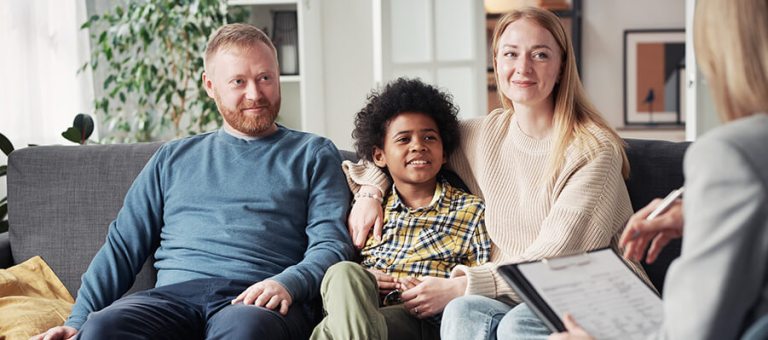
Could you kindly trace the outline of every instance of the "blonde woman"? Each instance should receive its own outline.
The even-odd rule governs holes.
[[[709,132],[696,141],[687,152],[684,165],[686,191],[684,200],[667,213],[649,222],[641,222],[658,201],[641,210],[630,220],[622,240],[626,245],[626,257],[639,259],[648,243],[653,242],[647,259],[651,261],[670,238],[683,236],[682,254],[669,269],[664,291],[664,324],[657,337],[673,339],[737,339],[768,339],[768,113],[768,0],[698,0],[694,20],[694,46],[699,65],[709,82],[714,99],[725,125]],[[590,339],[587,333],[567,317],[570,333],[552,335],[552,339]],[[637,233],[638,238],[628,236]]]
[[[632,211],[624,181],[629,168],[622,141],[598,113],[585,94],[577,73],[572,46],[558,18],[549,11],[536,8],[525,8],[508,13],[498,21],[493,40],[494,68],[503,107],[483,117],[461,122],[462,142],[458,150],[450,155],[448,167],[455,171],[475,194],[483,196],[487,203],[486,224],[492,242],[491,263],[473,268],[457,266],[449,279],[421,283],[412,288],[421,297],[406,301],[405,306],[414,312],[429,310],[434,314],[444,310],[441,336],[445,339],[492,339],[505,335],[514,337],[527,335],[545,337],[549,334],[543,323],[537,319],[496,271],[498,264],[537,260],[609,246],[616,247],[619,233]],[[381,212],[375,199],[359,199],[353,208],[349,223],[354,243],[360,247],[374,224],[374,235],[380,236]],[[363,183],[363,197],[381,195],[390,185],[383,173],[369,164],[345,164],[354,191]],[[639,274],[645,275],[637,263],[630,263]],[[422,312],[419,317],[431,316]]]

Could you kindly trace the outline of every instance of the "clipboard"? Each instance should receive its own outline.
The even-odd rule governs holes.
[[[553,332],[561,332],[566,330],[560,317],[567,312],[572,314],[579,324],[597,339],[645,339],[650,334],[660,329],[663,318],[663,311],[661,299],[654,289],[641,280],[611,248],[602,248],[585,253],[524,263],[502,265],[498,269],[499,273],[512,287],[529,307],[546,325]]]

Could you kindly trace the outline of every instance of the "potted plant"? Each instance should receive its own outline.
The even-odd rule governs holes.
[[[106,72],[102,85],[103,95],[95,99],[96,112],[101,115],[106,130],[112,134],[108,141],[128,142],[157,140],[169,137],[180,137],[208,131],[221,125],[221,120],[214,103],[208,99],[199,81],[203,70],[203,55],[207,40],[213,31],[227,22],[242,21],[246,13],[243,8],[231,13],[227,11],[226,4],[219,0],[144,0],[117,4],[111,11],[90,17],[80,28],[90,29],[92,40],[90,61],[84,64],[80,70],[90,67],[94,70],[101,68]]]

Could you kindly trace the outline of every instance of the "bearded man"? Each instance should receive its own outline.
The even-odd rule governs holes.
[[[224,119],[224,126],[216,131],[166,143],[158,150],[135,180],[116,219],[110,225],[106,242],[93,259],[85,274],[71,315],[63,326],[52,328],[38,338],[59,339],[77,336],[82,339],[134,338],[155,339],[306,339],[314,326],[312,302],[318,295],[323,274],[330,265],[352,257],[353,249],[345,225],[349,196],[338,150],[328,139],[288,129],[275,123],[280,107],[279,69],[274,46],[263,32],[248,24],[231,24],[221,28],[211,37],[205,53],[205,71],[202,77],[203,85]],[[143,263],[154,254],[157,279],[155,288],[120,298],[130,288]]]

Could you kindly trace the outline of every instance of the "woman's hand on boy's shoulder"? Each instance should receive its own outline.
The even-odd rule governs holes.
[[[350,236],[355,247],[362,249],[365,245],[372,226],[373,228],[373,236],[377,241],[381,241],[383,225],[383,209],[380,201],[372,198],[357,199],[352,208],[347,221]],[[365,185],[361,190],[376,190],[375,195],[382,195],[377,189]]]

